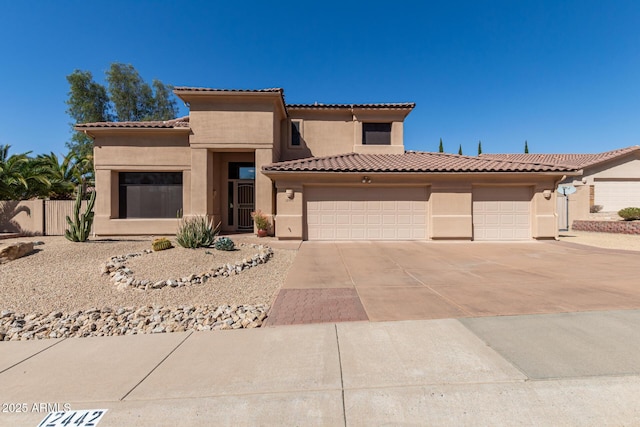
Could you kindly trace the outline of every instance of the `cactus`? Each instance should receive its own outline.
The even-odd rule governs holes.
[[[229,251],[231,251],[235,249],[235,245],[233,241],[230,238],[226,237],[221,237],[216,241],[214,246],[216,250]]]
[[[93,207],[95,203],[96,193],[95,191],[92,192],[84,214],[80,214],[82,200],[84,193],[80,187],[78,187],[74,209],[73,222],[70,217],[66,215],[66,220],[70,227],[65,232],[65,238],[74,242],[84,242],[88,239],[94,217]]]
[[[173,247],[171,242],[166,238],[158,238],[152,241],[152,249],[155,251],[159,251],[168,249]]]

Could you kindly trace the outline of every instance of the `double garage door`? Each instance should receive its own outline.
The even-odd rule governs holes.
[[[312,240],[423,240],[427,238],[427,187],[404,187],[398,188],[372,187],[368,188],[354,187],[310,187],[305,190],[306,196],[307,239]]]
[[[596,180],[594,189],[595,205],[601,205],[604,212],[613,212],[628,207],[640,207],[640,179],[634,180]]]
[[[307,200],[306,205],[307,240],[428,240],[428,189],[424,187],[372,188],[350,187],[310,187],[305,190]],[[473,240],[527,240],[531,238],[531,189],[527,187],[475,187],[473,191]]]

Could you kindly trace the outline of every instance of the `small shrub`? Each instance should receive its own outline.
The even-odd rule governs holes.
[[[206,216],[195,216],[193,217],[188,217],[182,220],[179,228],[176,234],[176,241],[181,247],[188,248],[208,247],[213,244],[220,228],[220,222],[214,229],[213,224]]]
[[[600,212],[603,208],[603,205],[594,205],[590,207],[590,213],[596,213]]]
[[[159,251],[168,249],[173,247],[170,241],[166,238],[158,238],[152,241],[152,249],[155,251]]]
[[[252,218],[258,230],[267,230],[269,225],[269,222],[267,218],[262,212],[261,210],[257,210],[257,211],[251,213]]]
[[[618,211],[618,215],[627,221],[638,220],[640,220],[640,208],[636,207],[628,207]]]
[[[236,248],[234,243],[230,238],[226,237],[222,237],[215,241],[214,246],[216,250],[228,251],[232,251]]]

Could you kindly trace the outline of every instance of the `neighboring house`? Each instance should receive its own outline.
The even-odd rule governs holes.
[[[618,210],[627,207],[640,207],[640,147],[638,145],[596,154],[481,154],[482,158],[528,162],[540,162],[548,164],[565,165],[579,170],[577,176],[570,176],[563,180],[559,185],[576,187],[575,193],[568,195],[568,204],[558,203],[558,211],[559,219],[563,220],[566,215],[565,209],[568,209],[568,225],[572,224],[573,220],[589,219],[591,213],[597,211],[615,218]]]
[[[208,215],[227,232],[252,231],[251,211],[261,209],[273,223],[272,233],[280,239],[337,240],[379,239],[406,240],[445,239],[487,240],[544,239],[557,237],[556,188],[561,180],[576,173],[576,167],[542,162],[505,160],[447,154],[405,151],[403,137],[404,120],[414,107],[412,103],[376,104],[286,104],[282,89],[235,90],[177,87],[173,92],[190,107],[190,116],[162,122],[79,123],[75,128],[95,138],[94,157],[97,193],[94,228],[99,235],[154,234],[172,234],[177,230],[179,216]]]

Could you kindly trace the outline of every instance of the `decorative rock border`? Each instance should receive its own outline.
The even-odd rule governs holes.
[[[181,287],[193,284],[202,284],[206,283],[208,279],[215,277],[225,277],[238,274],[248,269],[267,262],[273,255],[273,249],[265,245],[251,244],[240,243],[239,247],[248,246],[252,248],[256,248],[260,251],[250,258],[246,258],[233,264],[228,263],[222,266],[212,269],[208,272],[197,274],[192,274],[187,277],[153,281],[146,279],[138,279],[134,277],[134,273],[126,264],[129,259],[147,254],[154,253],[150,250],[145,250],[140,253],[132,253],[120,256],[114,256],[102,266],[102,275],[108,274],[113,282],[117,285],[119,290],[124,290],[130,287],[142,290],[157,289],[161,289],[167,286],[172,287]]]
[[[586,220],[574,220],[571,229],[573,231],[588,231],[593,232],[614,233],[625,234],[640,235],[640,221],[608,221]]]
[[[175,307],[159,306],[125,307],[114,309],[107,307],[101,309],[93,308],[85,311],[65,312],[57,311],[46,314],[22,314],[7,310],[0,311],[0,341],[22,341],[35,339],[102,336],[130,335],[146,333],[162,333],[171,332],[236,329],[260,327],[267,316],[269,305],[260,305],[220,306],[181,306]]]

